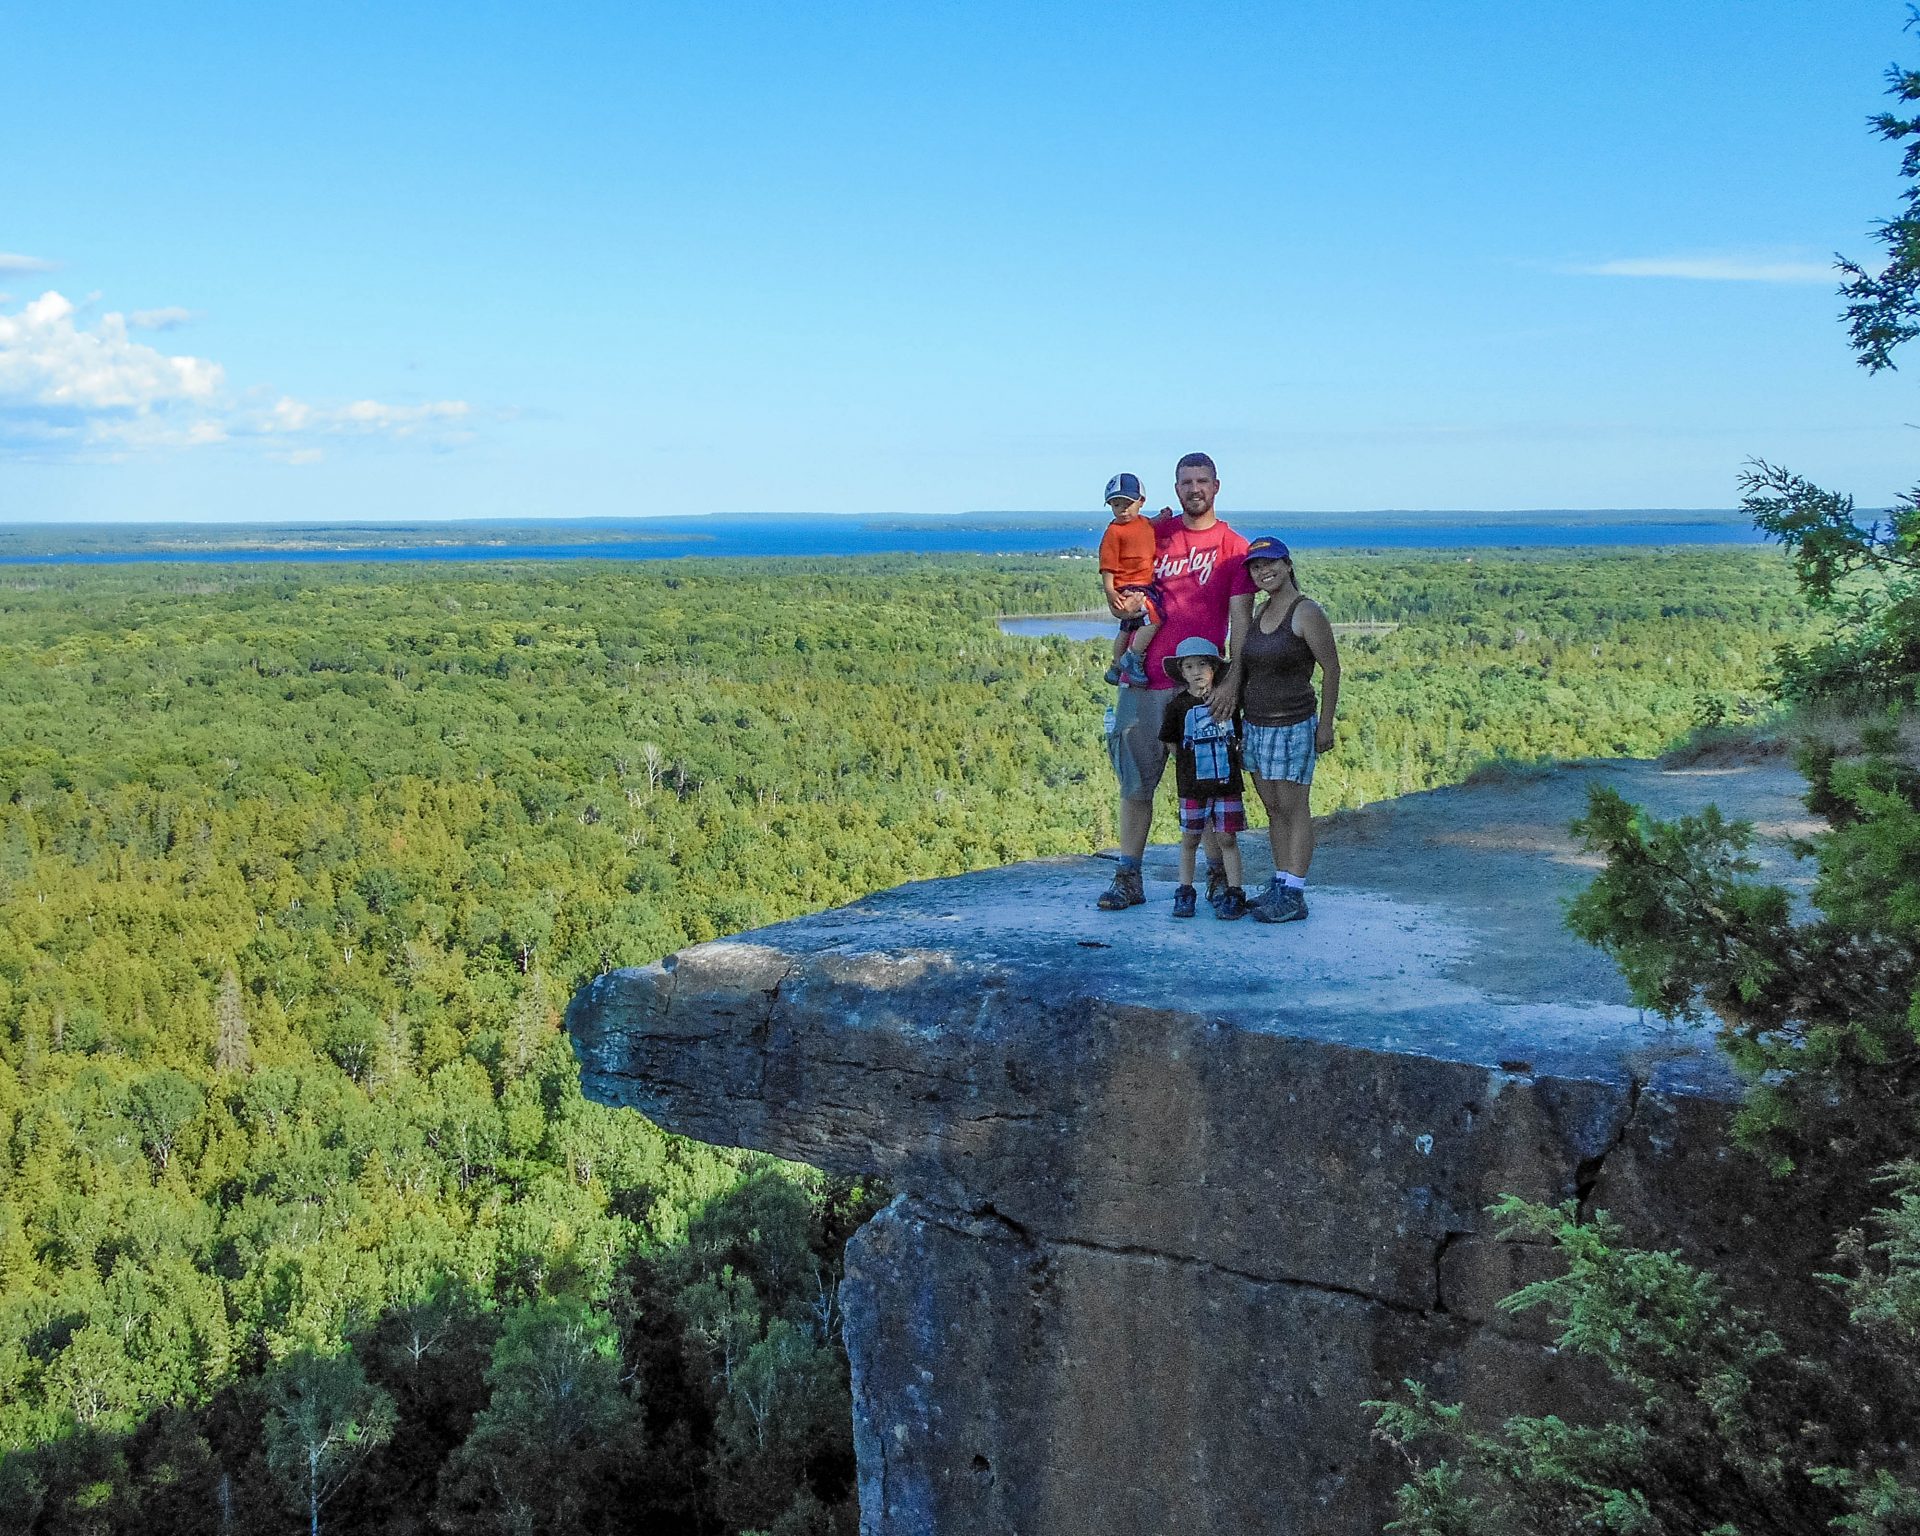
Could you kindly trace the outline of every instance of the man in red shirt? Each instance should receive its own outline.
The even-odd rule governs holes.
[[[1241,686],[1240,645],[1250,623],[1255,589],[1242,562],[1248,542],[1214,513],[1219,484],[1215,463],[1206,454],[1192,453],[1178,461],[1175,487],[1181,513],[1168,511],[1152,521],[1156,539],[1155,580],[1162,593],[1163,621],[1144,659],[1151,686],[1120,688],[1107,748],[1119,785],[1119,869],[1096,905],[1112,912],[1145,902],[1141,865],[1151,819],[1153,797],[1167,762],[1168,750],[1159,733],[1166,704],[1178,691],[1162,664],[1182,640],[1199,635],[1226,649],[1231,665],[1211,690],[1211,712],[1218,721],[1230,717],[1236,707]],[[1215,882],[1210,869],[1210,896]]]

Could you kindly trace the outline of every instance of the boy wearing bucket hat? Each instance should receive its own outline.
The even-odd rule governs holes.
[[[1211,862],[1225,870],[1227,887],[1211,905],[1218,919],[1239,919],[1247,910],[1236,834],[1245,829],[1237,714],[1221,722],[1213,719],[1209,701],[1215,682],[1227,665],[1217,645],[1206,637],[1185,638],[1163,662],[1167,675],[1183,687],[1167,705],[1160,729],[1160,739],[1175,749],[1181,825],[1180,883],[1175,892],[1173,917],[1193,918],[1198,901],[1194,883],[1197,850],[1205,842]]]

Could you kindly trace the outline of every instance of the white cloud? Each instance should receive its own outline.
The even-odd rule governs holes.
[[[175,329],[194,319],[193,312],[182,307],[169,306],[159,308],[133,311],[128,317],[128,322],[133,328],[152,331],[165,331]]]
[[[0,252],[0,272],[23,273],[44,272],[54,270],[57,263],[17,253]]]
[[[402,440],[432,434],[439,442],[466,441],[471,436],[459,428],[473,412],[465,401],[441,401],[404,405],[364,399],[336,407],[320,407],[285,396],[265,412],[252,417],[251,428],[265,435],[300,434],[311,436],[378,436]]]
[[[1743,255],[1704,255],[1616,259],[1564,268],[1570,275],[1720,281],[1838,284],[1838,277],[1831,263],[1775,259]]]
[[[312,407],[291,398],[281,398],[260,425],[260,430],[271,432],[299,432],[305,430],[312,421],[314,413]]]
[[[351,403],[334,414],[342,430],[381,433],[403,437],[412,436],[435,427],[462,421],[470,414],[470,407],[463,401],[430,402],[417,405],[393,405],[371,400],[362,400]]]
[[[218,365],[192,356],[170,356],[128,339],[124,317],[109,313],[89,332],[75,323],[75,306],[57,292],[49,291],[11,315],[0,315],[0,408],[8,405],[80,413],[116,412],[140,415],[180,403],[210,401],[222,384],[224,374]]]
[[[12,313],[0,313],[0,453],[11,447],[60,454],[191,448],[247,440],[275,443],[273,456],[289,463],[313,463],[323,455],[313,440],[328,438],[415,440],[440,450],[471,441],[470,407],[464,400],[395,404],[367,398],[329,407],[283,397],[267,408],[235,401],[227,394],[224,369],[216,362],[188,355],[173,355],[128,337],[129,317],[109,312],[88,329],[72,302],[50,290]],[[132,323],[163,330],[189,316],[187,310],[169,309],[135,312]]]

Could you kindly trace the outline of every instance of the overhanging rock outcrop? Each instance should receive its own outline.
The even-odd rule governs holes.
[[[1600,764],[1518,784],[1414,796],[1335,821],[1324,839],[1306,924],[1169,922],[1163,853],[1149,863],[1150,905],[1117,915],[1093,911],[1102,860],[1040,862],[916,885],[600,978],[579,993],[568,1016],[590,1096],[639,1109],[670,1130],[886,1180],[899,1197],[850,1244],[844,1301],[865,1536],[1164,1536],[1168,1532],[1375,1533],[1403,1469],[1374,1441],[1362,1402],[1415,1375],[1486,1417],[1573,1403],[1590,1385],[1496,1300],[1543,1271],[1542,1250],[1497,1240],[1484,1208],[1500,1194],[1605,1205],[1641,1237],[1725,1263],[1774,1195],[1725,1141],[1733,1083],[1704,1035],[1651,1022],[1629,1005],[1609,964],[1562,932],[1558,904],[1586,875],[1563,830],[1596,777],[1667,814],[1715,799],[1779,836],[1802,830],[1793,776],[1777,768],[1667,773],[1650,764]]]

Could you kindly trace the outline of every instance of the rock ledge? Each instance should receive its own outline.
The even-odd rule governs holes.
[[[1495,1240],[1483,1211],[1501,1193],[1605,1205],[1642,1235],[1719,1261],[1773,1195],[1724,1141],[1734,1084],[1702,1033],[1661,1027],[1628,1005],[1611,966],[1562,932],[1558,905],[1586,873],[1563,831],[1595,777],[1666,815],[1717,799],[1777,838],[1803,830],[1793,775],[1775,767],[1685,774],[1624,762],[1570,768],[1524,784],[1419,795],[1334,820],[1324,839],[1306,924],[1169,922],[1163,850],[1149,864],[1150,905],[1117,915],[1092,910],[1108,866],[1093,858],[1040,862],[913,886],[595,980],[568,1015],[590,1096],[639,1109],[672,1131],[887,1180],[900,1196],[850,1244],[845,1298],[865,1536],[1378,1531],[1400,1471],[1370,1439],[1360,1402],[1415,1374],[1490,1417],[1566,1402],[1583,1388],[1542,1340],[1493,1304],[1540,1271],[1540,1250]]]

